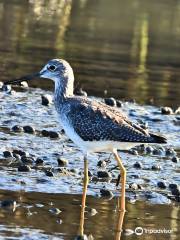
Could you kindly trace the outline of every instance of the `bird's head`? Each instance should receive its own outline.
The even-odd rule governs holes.
[[[69,80],[73,81],[74,79],[73,71],[69,63],[66,61],[62,59],[52,59],[38,72],[33,74],[22,77],[18,79],[12,80],[5,82],[5,84],[17,84],[23,81],[27,81],[33,79],[37,77],[43,78],[47,78],[53,80],[56,84],[61,83],[61,81],[65,80],[65,81]]]

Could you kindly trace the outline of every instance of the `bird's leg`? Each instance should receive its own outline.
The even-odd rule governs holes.
[[[82,202],[81,207],[80,223],[80,224],[79,228],[78,233],[79,236],[83,236],[84,234],[84,213],[85,209],[86,199],[87,188],[89,180],[88,173],[88,163],[87,156],[88,155],[84,156],[84,173],[83,188]]]
[[[121,180],[122,187],[121,188],[121,198],[119,198],[119,210],[125,212],[125,192],[126,176],[126,169],[124,167],[120,157],[119,156],[117,152],[117,150],[113,150],[113,152],[114,156],[117,161],[119,168],[120,168]]]
[[[122,228],[125,212],[126,211],[118,211],[118,216],[116,228],[115,231],[116,229],[115,240],[120,240],[121,238]]]

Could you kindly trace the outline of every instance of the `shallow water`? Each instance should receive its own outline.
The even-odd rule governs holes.
[[[138,104],[124,101],[122,109],[134,121],[145,121],[151,130],[165,134],[168,139],[168,143],[164,148],[173,147],[180,158],[180,143],[179,139],[180,125],[180,115],[162,115],[158,105],[169,105],[175,109],[179,106],[180,86],[179,44],[180,36],[179,26],[180,16],[180,1],[129,1],[87,0],[65,1],[61,0],[33,1],[14,1],[0,0],[0,67],[1,81],[7,80],[38,71],[46,61],[52,58],[59,57],[67,59],[73,67],[75,74],[75,85],[77,89],[81,87],[91,95],[98,96],[97,100],[102,101],[105,94],[103,90],[107,90],[107,96],[112,96],[118,99],[136,99]],[[1,113],[0,124],[0,202],[9,199],[17,201],[16,210],[0,208],[0,239],[73,239],[77,232],[79,221],[82,187],[83,167],[82,154],[74,144],[62,133],[57,121],[53,105],[46,107],[41,105],[41,94],[52,94],[53,84],[48,80],[34,80],[29,85],[40,88],[19,89],[13,94],[8,94],[0,91],[0,109]],[[179,164],[171,162],[172,156],[166,156],[165,151],[158,155],[139,151],[139,155],[134,155],[129,152],[120,153],[128,172],[127,179],[127,208],[123,228],[122,239],[179,239],[180,220],[179,211],[179,200],[172,196],[169,186],[170,182],[180,185]],[[104,154],[93,154],[89,156],[89,169],[92,175],[88,189],[87,207],[85,215],[85,233],[92,236],[96,239],[114,239],[116,233],[115,228],[117,219],[116,206],[120,188],[115,186],[119,171],[115,169],[116,163],[110,153]],[[20,149],[29,153],[35,159],[40,156],[44,161],[44,166],[37,166],[33,161],[30,172],[18,172],[18,163],[13,159],[3,158],[3,150]],[[111,174],[112,178],[102,180],[97,177],[97,171],[102,169],[97,167],[98,160],[105,160],[107,164],[106,170]],[[36,134],[14,133],[11,128],[17,124],[21,126],[30,125],[36,129]],[[40,135],[43,129],[56,131],[60,132],[60,138],[55,140]],[[155,234],[145,233],[146,229],[161,229],[172,230],[171,234]],[[104,188],[110,190],[115,197],[111,199],[101,197],[100,190]],[[57,162],[59,156],[69,161],[67,167],[60,169]],[[144,235],[138,236],[133,232],[137,226],[144,228]],[[58,215],[53,215],[50,210],[54,207],[59,208],[62,212]],[[141,189],[133,190],[128,186],[133,183],[140,184]],[[164,181],[167,188],[163,189],[157,187],[157,181]],[[142,169],[137,169],[132,166],[137,161],[142,163]],[[151,169],[156,163],[162,168],[156,172]],[[46,170],[51,170],[54,176],[49,178],[46,174]],[[97,215],[91,216],[91,208],[97,209]],[[146,105],[151,101],[152,104],[154,98],[154,105]],[[154,150],[159,147],[153,144]]]
[[[179,54],[180,50],[180,32],[179,28],[180,16],[180,1],[160,0],[161,1],[137,0],[133,1],[113,0],[113,4],[110,0],[78,0],[74,1],[68,0],[48,0],[14,1],[0,0],[0,66],[1,80],[5,80],[38,71],[46,61],[52,58],[65,58],[71,63],[75,72],[75,80],[76,87],[83,87],[90,95],[103,96],[106,89],[108,96],[129,99],[135,98],[139,102],[143,103],[153,99],[156,105],[168,105],[174,107],[179,106],[180,86],[180,58]],[[31,85],[52,89],[52,83],[49,81],[44,82],[35,80]]]
[[[72,239],[76,236],[79,222],[80,207],[81,199],[81,195],[57,194],[50,194],[33,192],[29,193],[22,191],[18,192],[0,191],[0,199],[12,198],[17,201],[18,206],[14,212],[6,210],[0,210],[1,221],[2,225],[0,225],[1,236],[7,239],[33,239]],[[136,205],[127,203],[127,210],[124,225],[124,231],[122,235],[123,239],[165,239],[178,239],[179,231],[179,210],[178,206],[154,205],[153,206],[149,205],[144,202],[136,202]],[[115,239],[116,229],[117,214],[116,210],[117,198],[110,201],[105,199],[89,196],[88,195],[87,204],[88,206],[85,215],[85,233],[87,236],[92,235],[96,239]],[[161,229],[172,230],[171,234],[167,233],[165,234],[145,233],[146,229],[148,230]],[[133,232],[137,227],[142,227],[144,230],[144,234],[138,236]],[[58,208],[62,211],[57,215],[51,213],[51,208]],[[95,215],[91,215],[92,209],[96,209],[97,213]]]

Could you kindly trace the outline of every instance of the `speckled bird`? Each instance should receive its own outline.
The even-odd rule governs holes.
[[[113,153],[120,169],[122,186],[121,189],[121,199],[119,207],[121,211],[125,211],[125,193],[126,171],[116,150],[125,150],[140,144],[149,143],[166,143],[166,138],[157,134],[152,133],[147,130],[145,130],[138,125],[132,122],[120,111],[114,107],[110,107],[103,103],[86,97],[75,96],[73,92],[74,88],[74,76],[73,71],[69,63],[62,59],[52,59],[42,69],[40,72],[14,80],[7,82],[7,84],[16,83],[26,80],[30,80],[36,77],[52,79],[55,84],[54,99],[55,107],[58,114],[59,122],[69,138],[81,149],[84,154],[84,183],[82,203],[82,209],[85,208],[86,195],[88,182],[88,169],[87,154],[91,152],[104,152],[109,151]],[[82,226],[79,230],[79,234],[82,235],[83,231]],[[83,214],[81,214],[81,221],[83,221]]]

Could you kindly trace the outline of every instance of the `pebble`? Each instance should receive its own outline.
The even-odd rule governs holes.
[[[20,161],[21,160],[21,156],[19,154],[13,153],[13,157],[14,156],[16,160]]]
[[[20,84],[20,86],[24,88],[28,88],[29,87],[27,82],[26,81],[22,81]]]
[[[146,147],[146,152],[147,154],[151,154],[153,151],[154,150],[153,147],[149,146]]]
[[[162,189],[166,189],[167,186],[166,186],[165,182],[160,181],[160,182],[157,183],[157,186]]]
[[[41,131],[42,136],[47,137],[49,137],[49,131],[48,131],[44,129],[44,130]]]
[[[110,106],[116,106],[116,100],[113,98],[105,98],[104,100],[105,104],[109,105]]]
[[[97,166],[102,168],[106,168],[106,164],[107,165],[105,161],[103,160],[99,160],[97,164]]]
[[[179,196],[180,196],[180,188],[175,188],[171,189],[171,191],[172,195]]]
[[[90,208],[88,212],[90,216],[94,216],[98,213],[96,209],[95,208],[91,208],[91,210]]]
[[[76,95],[81,96],[87,97],[87,92],[86,92],[81,88],[75,91],[75,93]]]
[[[161,170],[161,166],[157,164],[156,164],[154,165],[153,165],[151,169],[157,171]]]
[[[87,235],[84,234],[83,236],[81,235],[76,236],[74,239],[75,240],[88,240],[88,239]]]
[[[141,169],[142,168],[142,164],[139,162],[135,162],[137,163],[134,163],[133,167],[138,168],[136,169]]]
[[[169,148],[167,149],[166,150],[166,156],[171,156],[176,155],[176,152],[173,150],[175,149]]]
[[[18,149],[14,149],[13,152],[13,154],[17,154],[21,156],[25,156],[28,157],[29,155],[29,153],[23,151]]]
[[[7,158],[13,157],[13,154],[9,151],[4,151],[3,154],[4,157]]]
[[[1,90],[3,86],[3,82],[0,81],[0,88]]]
[[[42,105],[47,106],[53,103],[51,102],[53,101],[52,98],[52,96],[48,94],[44,94],[46,95],[41,95]]]
[[[122,107],[123,105],[123,104],[120,100],[116,100],[116,106],[118,107]]]
[[[49,131],[49,137],[53,139],[56,139],[60,137],[59,133],[58,133],[54,131]]]
[[[167,115],[173,114],[173,112],[172,108],[168,107],[162,107],[161,109],[161,113]]]
[[[139,155],[137,150],[131,149],[133,150],[129,150],[129,153],[135,155]]]
[[[4,84],[2,87],[2,91],[6,91],[4,92],[10,93],[12,89],[11,86],[12,85],[8,85]]]
[[[52,208],[48,210],[50,211],[48,212],[50,212],[55,215],[57,215],[61,213],[62,211],[58,208]]]
[[[138,185],[135,183],[131,183],[130,185],[129,183],[129,188],[133,190],[137,190],[138,189]]]
[[[172,157],[171,161],[175,163],[178,163],[179,162],[179,158],[177,156],[173,156],[175,157]]]
[[[25,133],[27,133],[34,134],[35,132],[35,131],[34,127],[27,125],[28,126],[24,126],[23,129]]]
[[[113,194],[110,190],[106,189],[102,188],[104,189],[100,189],[101,196],[103,197],[107,197],[112,198],[113,196]]]
[[[178,187],[179,186],[175,183],[171,183],[170,185],[169,183],[169,188],[172,189],[177,189]]]
[[[30,164],[34,163],[34,161],[33,157],[22,156],[21,159],[22,162],[26,164]]]
[[[178,107],[175,112],[175,114],[180,114],[180,107]]]
[[[15,200],[10,200],[6,199],[8,200],[3,200],[1,203],[1,207],[4,208],[14,211],[15,211],[17,205]]]
[[[19,126],[20,125],[16,125],[12,127],[12,131],[17,132],[23,132],[23,127]]]
[[[44,164],[44,160],[40,158],[37,158],[35,162],[36,165],[43,165]]]
[[[111,178],[112,176],[110,175],[112,174],[106,171],[98,171],[97,174],[98,178]]]
[[[51,177],[55,176],[54,175],[52,171],[50,170],[46,170],[45,172],[46,176]]]
[[[57,161],[58,161],[58,165],[61,167],[64,167],[68,165],[68,160],[67,160],[63,158],[58,158]]]
[[[153,151],[153,155],[162,155],[163,153],[164,152],[160,149],[154,149]]]
[[[27,165],[21,165],[18,167],[18,171],[21,172],[30,172],[31,171],[31,167]]]

